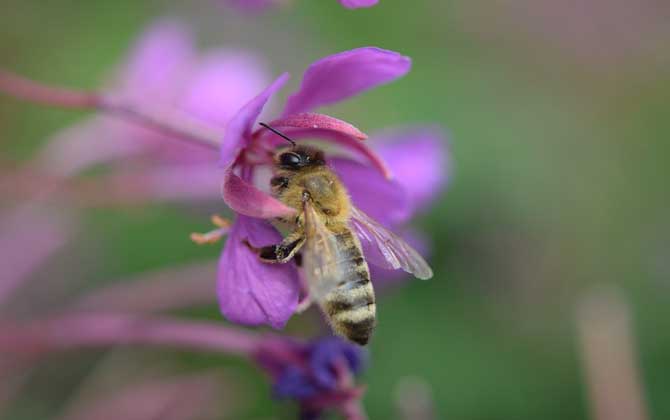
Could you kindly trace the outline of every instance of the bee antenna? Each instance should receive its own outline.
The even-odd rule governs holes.
[[[269,130],[291,143],[294,148],[296,145],[295,141],[291,139],[287,136],[278,130],[272,127],[265,123],[261,122],[259,124],[265,128],[269,129]]]

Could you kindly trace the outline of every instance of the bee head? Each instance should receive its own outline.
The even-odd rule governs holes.
[[[315,166],[321,166],[326,164],[322,150],[302,145],[298,147],[295,142],[283,133],[263,122],[259,124],[292,144],[292,148],[283,148],[278,151],[275,156],[275,162],[280,168],[290,170],[298,170],[306,167]]]
[[[313,167],[325,165],[325,159],[322,151],[311,147],[301,145],[290,148],[283,148],[278,151],[275,156],[275,162],[281,169],[292,170],[298,170],[307,167]]]

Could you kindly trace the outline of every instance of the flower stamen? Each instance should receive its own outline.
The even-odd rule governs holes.
[[[193,242],[199,245],[209,244],[213,244],[219,242],[224,236],[228,234],[231,226],[231,221],[220,216],[215,214],[211,216],[211,222],[218,228],[204,233],[196,233],[198,232],[191,233],[190,238]]]

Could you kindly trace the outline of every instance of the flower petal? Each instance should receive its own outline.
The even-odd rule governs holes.
[[[221,147],[221,164],[225,167],[229,165],[237,155],[240,149],[246,146],[251,137],[252,130],[256,121],[270,97],[286,83],[289,77],[288,73],[284,73],[275,80],[271,85],[241,108],[233,118],[228,123],[223,141]]]
[[[318,394],[319,390],[303,370],[296,366],[290,365],[284,369],[284,370],[279,376],[273,387],[273,392],[276,397],[282,399],[287,399],[292,398],[300,400],[310,398]]]
[[[134,49],[130,54],[118,77],[117,88],[127,95],[140,100],[174,100],[182,86],[182,79],[192,62],[194,56],[192,35],[185,25],[177,21],[169,20],[161,20],[151,26],[141,36]]]
[[[269,79],[265,64],[257,57],[249,53],[225,51],[217,51],[206,56],[197,64],[197,68],[192,80],[189,84],[184,106],[187,111],[197,117],[223,128],[239,109],[266,86]]]
[[[346,158],[329,158],[328,163],[345,185],[352,199],[354,205],[376,220],[385,225],[400,223],[408,220],[411,216],[412,207],[405,187],[395,180],[388,180],[376,170],[369,166]]]
[[[257,255],[242,242],[246,239],[253,247],[260,247],[278,243],[283,239],[271,224],[262,220],[239,216],[232,228],[220,260],[218,278],[217,291],[221,312],[230,321],[248,325],[268,324],[278,329],[283,327],[297,307],[299,292],[298,276],[294,264],[267,264],[260,261]]]
[[[388,83],[406,74],[411,66],[411,59],[395,52],[372,47],[365,47],[339,53],[326,57],[312,64],[304,74],[300,89],[289,97],[283,114],[284,116],[313,110],[317,107],[334,103],[363,92],[376,86]]]
[[[347,136],[360,140],[364,140],[368,137],[357,128],[346,122],[336,118],[327,115],[314,113],[302,113],[298,114],[293,114],[277,120],[273,121],[269,124],[273,127],[278,127],[312,129],[319,129],[335,131]]]
[[[138,377],[127,370],[133,368],[127,363],[123,365],[108,360],[99,367],[87,381],[87,391],[68,404],[64,414],[58,417],[64,420],[113,420],[121,418],[125,420],[168,419],[195,419],[210,416],[219,401],[221,390],[213,377],[203,375],[161,376],[140,382]],[[110,381],[112,375],[122,378],[129,377],[133,380],[126,383],[115,380]],[[183,399],[188,399],[189,404],[182,404]],[[119,375],[120,369],[124,374]]]
[[[215,289],[215,283],[217,268],[216,262],[197,262],[159,269],[128,278],[119,279],[108,286],[97,288],[90,293],[78,298],[76,302],[70,304],[70,309],[85,310],[101,310],[118,313],[166,311],[202,305],[210,305],[215,299],[211,291]],[[188,283],[183,281],[189,279]]]
[[[266,219],[287,216],[295,213],[294,209],[284,204],[270,195],[260,190],[253,185],[245,181],[234,173],[231,166],[226,171],[223,186],[223,197],[224,201],[231,209],[240,214],[252,217]]]
[[[361,8],[371,7],[377,4],[379,0],[339,0],[340,3],[346,8],[352,9]]]
[[[127,170],[111,177],[111,185],[115,191],[136,191],[141,194],[144,200],[175,201],[198,200],[205,200],[212,201],[220,198],[222,170],[213,163],[209,164],[175,164],[153,165],[141,170]]]
[[[447,182],[450,169],[447,141],[444,135],[439,129],[423,127],[425,128],[411,128],[375,137],[374,142],[379,153],[384,159],[398,181],[407,191],[415,209],[426,207],[437,195]]]
[[[36,159],[38,167],[45,168],[49,172],[64,176],[73,176],[82,171],[97,165],[120,159],[124,159],[141,153],[146,150],[146,143],[131,124],[106,116],[94,116],[59,131],[47,141],[46,145],[39,153]],[[97,140],[96,147],[90,147],[92,138]]]
[[[13,292],[23,285],[30,275],[34,272],[65,243],[72,233],[67,220],[60,220],[53,214],[44,214],[29,205],[25,205],[13,211],[8,215],[3,214],[0,220],[0,250],[4,263],[0,267],[0,304],[11,298]]]
[[[328,390],[334,390],[337,386],[337,374],[334,366],[340,361],[346,362],[350,371],[355,374],[362,370],[364,355],[362,348],[336,337],[327,337],[314,343],[309,359],[309,365],[313,376],[317,384],[321,387]]]

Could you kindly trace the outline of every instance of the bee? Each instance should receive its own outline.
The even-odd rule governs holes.
[[[275,172],[270,182],[273,194],[280,201],[296,210],[296,216],[290,220],[282,220],[291,230],[279,244],[266,246],[255,250],[264,263],[285,263],[299,257],[310,300],[318,303],[334,333],[360,345],[367,344],[376,325],[376,303],[368,265],[363,253],[360,237],[371,244],[382,256],[387,268],[401,268],[417,277],[425,279],[432,277],[432,271],[424,259],[405,241],[353,206],[345,186],[327,164],[323,151],[314,147],[299,145],[282,133],[265,124],[260,124],[290,142],[293,146],[278,149],[274,156]]]

